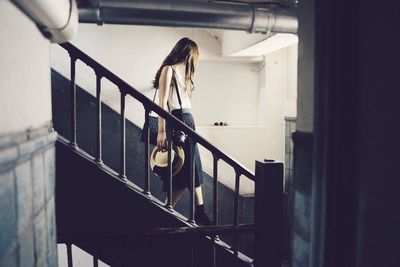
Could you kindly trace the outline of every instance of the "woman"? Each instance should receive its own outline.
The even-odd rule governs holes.
[[[159,104],[163,109],[168,110],[175,116],[195,131],[195,126],[193,118],[190,112],[191,104],[190,100],[194,89],[193,77],[199,53],[198,48],[196,43],[188,38],[181,38],[163,62],[159,69],[153,82],[154,88],[159,89]],[[201,185],[203,182],[203,175],[200,155],[196,143],[194,155],[195,191],[195,202],[196,206],[195,213],[195,220],[198,225],[210,225],[211,223],[205,212]],[[185,153],[185,159],[184,164],[180,172],[173,177],[172,204],[174,206],[182,195],[185,189],[189,187],[190,172],[189,167],[189,153]],[[167,147],[166,124],[165,119],[159,116],[158,119],[158,126],[157,145],[159,149],[164,149]],[[190,151],[189,140],[185,141],[185,151]],[[184,79],[182,79],[178,69],[184,67]],[[164,179],[164,191],[168,190],[168,179]]]

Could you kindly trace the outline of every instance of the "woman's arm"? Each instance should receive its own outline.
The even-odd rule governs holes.
[[[170,87],[172,76],[173,71],[171,66],[164,66],[162,70],[160,75],[159,86],[159,106],[165,110],[169,110],[167,104]],[[165,119],[160,116],[158,116],[158,128],[157,145],[159,149],[166,148],[167,144],[166,137],[166,130]]]

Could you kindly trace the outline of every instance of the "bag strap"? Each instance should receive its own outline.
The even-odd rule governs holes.
[[[179,104],[182,110],[182,103],[178,87],[176,79],[176,73],[173,67],[172,67],[174,74],[173,78],[174,78],[173,82],[174,81],[176,91]]]
[[[153,100],[151,101],[155,102],[156,94],[158,90],[156,87],[155,92],[153,98]]]

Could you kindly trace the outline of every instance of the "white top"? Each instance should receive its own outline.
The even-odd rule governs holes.
[[[176,67],[172,66],[173,70],[175,70],[177,84],[182,104],[182,108],[191,108],[191,102],[183,80],[180,73]],[[168,105],[171,111],[176,109],[180,109],[181,107],[179,103],[176,90],[174,85],[170,86],[170,90],[168,98]],[[171,78],[171,82],[173,85],[173,81]]]

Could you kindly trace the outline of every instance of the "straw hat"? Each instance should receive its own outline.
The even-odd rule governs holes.
[[[158,150],[158,147],[155,147],[152,152],[150,158],[150,165],[151,169],[157,176],[164,177],[168,177],[168,150],[161,150],[163,151]],[[181,170],[184,163],[185,156],[183,148],[180,146],[174,146],[171,151],[172,163],[172,176],[174,176]]]

